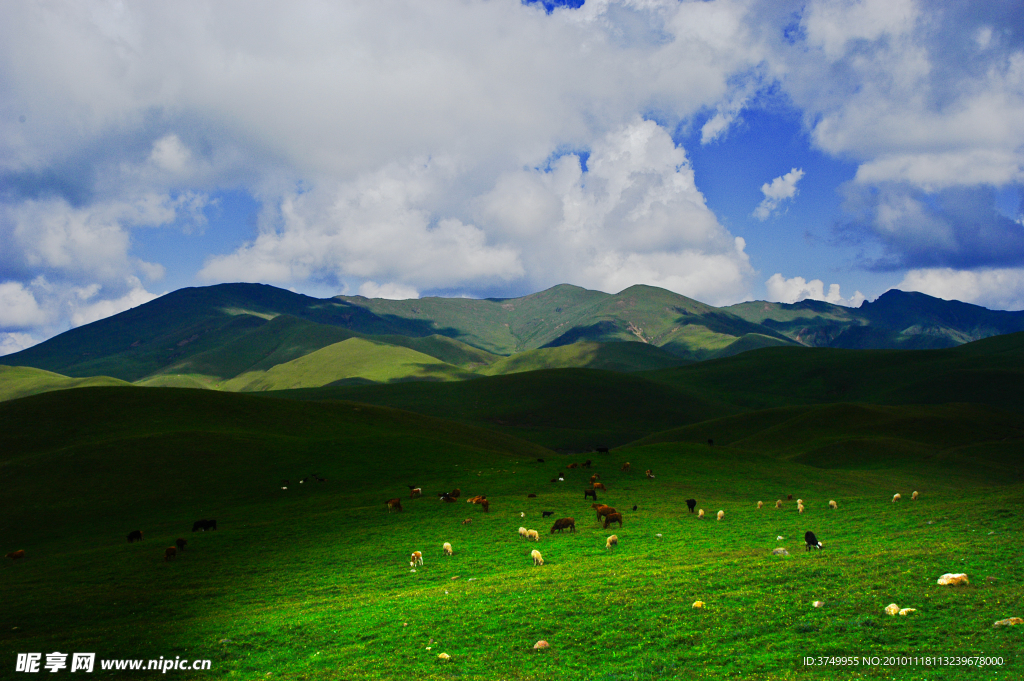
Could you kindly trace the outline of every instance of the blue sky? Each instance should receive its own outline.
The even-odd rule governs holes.
[[[563,282],[614,293],[638,282],[660,286],[717,306],[758,298],[792,303],[807,297],[853,306],[895,287],[1002,309],[1024,309],[1024,10],[1017,1],[975,3],[898,0],[763,1],[591,0],[584,3],[465,0],[127,3],[98,1],[0,4],[0,353],[8,353],[177,289],[233,281],[258,281],[322,297],[344,293],[386,297],[523,295]]]

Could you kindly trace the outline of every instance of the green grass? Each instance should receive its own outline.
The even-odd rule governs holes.
[[[10,367],[0,365],[0,402],[51,391],[85,387],[108,386],[126,386],[127,382],[104,376],[81,378],[71,378],[59,374],[29,367]]]
[[[1024,487],[960,475],[964,461],[940,459],[926,469],[897,465],[874,469],[819,468],[799,462],[770,428],[748,428],[732,447],[672,441],[642,443],[596,455],[593,470],[563,468],[585,456],[565,457],[506,435],[436,418],[349,402],[305,402],[199,390],[94,388],[45,394],[0,404],[0,552],[26,549],[25,560],[0,562],[5,597],[0,655],[7,666],[18,652],[97,652],[100,658],[209,658],[210,672],[171,672],[178,678],[390,679],[650,679],[683,678],[791,679],[850,678],[964,679],[1021,677],[1021,628],[993,628],[993,621],[1020,614],[1024,575],[1018,540]],[[914,442],[939,442],[931,418],[986,427],[1014,427],[1013,419],[985,409],[949,406],[947,412],[840,408],[803,439],[804,444],[854,437],[881,441],[895,429]],[[997,677],[971,668],[857,668],[838,673],[802,667],[804,655],[984,655],[1005,657]],[[600,498],[625,513],[623,528],[600,529],[581,491],[594,471],[609,488]],[[491,499],[490,514],[475,505],[439,503],[433,493],[454,488]],[[967,431],[955,446],[979,460],[1004,456]],[[577,518],[576,534],[549,534],[545,510]],[[805,499],[807,511],[755,507],[789,494]],[[710,516],[722,508],[726,520],[697,521],[682,501],[692,495]],[[936,586],[939,574],[963,571],[971,577],[969,588]],[[823,552],[805,552],[801,535],[810,528],[827,544]],[[162,550],[180,536],[189,540],[187,551],[170,563]],[[193,519],[217,517],[219,531],[191,534]],[[540,545],[528,545],[516,535],[520,524],[542,532]],[[887,617],[882,611],[889,602],[918,609],[910,617]],[[387,514],[384,499],[403,496],[405,512]],[[426,565],[410,573],[408,554],[423,550]],[[315,471],[328,482],[298,484],[298,478]],[[125,534],[142,528],[145,541],[127,545]],[[406,484],[421,485],[426,495],[410,501]],[[916,430],[895,422],[912,416],[924,419]],[[528,555],[536,547],[546,564],[535,569]],[[616,551],[603,549],[612,531],[621,539]],[[552,643],[548,651],[531,650],[539,638]],[[441,555],[444,541],[453,543],[455,556]],[[791,556],[770,556],[781,544]],[[566,482],[549,482],[562,469]],[[628,459],[633,473],[618,470]]]

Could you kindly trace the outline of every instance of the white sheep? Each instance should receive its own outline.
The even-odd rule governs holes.
[[[803,504],[802,503],[798,503],[797,509],[798,507],[798,513],[802,514],[804,512],[805,508]]]
[[[717,520],[720,521],[724,518],[725,515],[724,510],[720,510],[717,514]]]
[[[531,553],[532,558],[535,566],[542,566],[544,561],[541,552],[535,549]]]
[[[893,503],[898,502],[902,499],[901,494],[897,493],[893,496],[892,501]]]
[[[781,509],[783,504],[782,500],[781,499],[776,501],[776,509]]]
[[[761,509],[763,507],[763,503],[762,501],[758,501],[757,504],[757,509]]]
[[[527,538],[528,530],[524,527],[519,527],[518,532],[518,533],[521,538]]]
[[[541,540],[538,531],[532,529],[527,531],[527,540],[532,539],[537,542]]]
[[[798,506],[801,505],[803,505],[803,500],[801,499],[797,499],[797,502]]]
[[[617,535],[612,535],[607,538],[606,545],[606,549],[610,549],[613,546],[618,546],[618,539]]]
[[[414,567],[417,565],[423,565],[423,557],[421,551],[414,551],[411,555],[410,560],[411,560],[410,564]]]
[[[703,509],[699,509],[698,515],[698,519],[704,519],[704,511]]]
[[[835,510],[838,508],[837,503],[835,500],[831,500],[830,499],[829,504],[830,509]]]
[[[912,494],[912,500],[916,500],[918,497],[919,493],[916,491],[915,490]]]
[[[443,545],[443,551],[445,555],[449,556],[453,555],[453,550],[451,544],[447,542],[446,541]]]

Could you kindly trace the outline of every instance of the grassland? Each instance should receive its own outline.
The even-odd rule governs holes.
[[[210,672],[167,672],[177,678],[623,680],[627,679],[1020,678],[1023,627],[992,627],[995,620],[1023,615],[1024,573],[1019,541],[1024,485],[1007,474],[1021,451],[1006,448],[1020,432],[1020,415],[986,406],[791,405],[741,413],[701,401],[707,418],[679,431],[651,432],[670,417],[652,417],[632,427],[648,439],[601,454],[566,456],[491,429],[379,406],[334,400],[289,400],[197,390],[114,387],[54,392],[0,404],[0,552],[25,549],[26,559],[0,562],[4,591],[0,655],[6,674],[18,652],[96,652],[99,658],[210,658]],[[838,671],[803,666],[804,656],[962,656],[1002,656],[1003,667],[859,666]],[[532,377],[544,386],[628,375],[564,369],[443,385],[447,390]],[[623,528],[603,530],[581,494],[594,471],[608,487],[600,499],[624,512]],[[456,488],[491,500],[490,514],[471,504],[439,504],[434,492]],[[542,510],[577,518],[577,533],[549,534]],[[583,403],[598,414],[575,426],[580,433],[615,411],[610,401]],[[724,521],[698,521],[682,502],[692,495],[709,514],[725,510]],[[494,390],[458,400],[484,414],[501,393]],[[967,572],[970,587],[939,587],[935,579],[944,572]],[[587,412],[568,403],[548,417],[551,428]],[[178,537],[189,539],[188,549],[173,561],[163,561],[163,549]],[[805,552],[801,536],[810,528],[826,543],[825,551]],[[771,507],[789,494],[805,499],[806,513]],[[217,517],[219,531],[192,534],[193,519]],[[541,531],[540,545],[528,545],[516,535],[520,524]],[[891,601],[918,611],[906,617],[887,617],[882,611]],[[855,449],[890,447],[866,466]],[[410,551],[423,550],[426,564],[412,573],[407,561]],[[405,512],[388,514],[383,500],[404,496]],[[921,499],[892,504],[891,494],[915,490]],[[689,439],[713,426],[716,446]],[[423,486],[425,496],[409,500],[406,484]],[[145,541],[128,545],[125,535],[142,528]],[[533,568],[528,553],[542,550],[545,566]],[[604,539],[614,531],[620,547],[606,552]],[[424,384],[370,387],[405,392]],[[314,471],[327,482],[297,482]],[[98,678],[127,677],[125,672],[95,672]],[[591,470],[564,466],[591,458]],[[531,649],[540,638],[552,644],[546,652]],[[636,390],[670,385],[642,380]],[[444,541],[454,544],[454,556],[441,555]],[[770,555],[780,545],[790,556]]]

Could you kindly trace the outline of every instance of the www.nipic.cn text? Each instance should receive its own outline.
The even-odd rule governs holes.
[[[46,654],[38,653],[18,653],[16,661],[15,672],[36,673],[43,671],[53,673],[63,671],[93,673],[97,662],[95,653],[68,653],[55,652]],[[188,660],[178,656],[173,659],[161,657],[157,659],[99,659],[99,669],[106,670],[158,671],[162,673],[179,670],[197,671],[211,669],[211,660]]]

